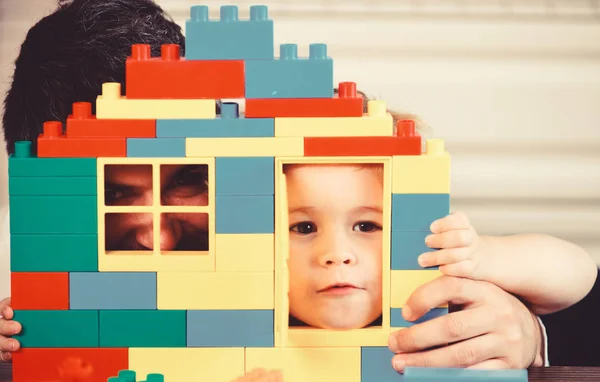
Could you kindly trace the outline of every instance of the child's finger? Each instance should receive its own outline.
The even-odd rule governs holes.
[[[430,248],[438,249],[455,248],[466,247],[472,245],[476,237],[474,230],[461,229],[463,230],[454,230],[441,233],[428,235],[425,240],[425,244]]]
[[[451,230],[457,230],[470,229],[471,227],[469,220],[465,214],[459,211],[458,211],[444,217],[435,221],[431,224],[430,229],[432,233],[440,233],[445,232]]]
[[[459,248],[442,249],[437,251],[429,252],[424,253],[418,257],[418,262],[420,266],[425,268],[430,267],[457,263],[469,259],[470,252],[468,248],[463,247]]]

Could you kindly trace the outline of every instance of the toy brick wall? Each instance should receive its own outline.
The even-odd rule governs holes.
[[[75,376],[82,381],[105,381],[122,370],[133,370],[142,378],[151,373],[163,374],[167,382],[200,381],[229,381],[256,367],[282,368],[286,381],[397,381],[399,377],[390,366],[391,353],[386,344],[390,332],[413,324],[402,320],[401,310],[408,296],[418,286],[439,275],[438,270],[420,268],[415,258],[428,250],[423,243],[431,222],[449,213],[450,159],[442,140],[428,140],[422,153],[422,142],[411,121],[394,122],[383,101],[369,101],[367,109],[353,82],[338,83],[339,95],[334,96],[333,63],[323,42],[310,45],[308,58],[298,58],[296,44],[280,45],[278,59],[274,56],[273,23],[265,6],[250,7],[250,20],[239,20],[237,6],[222,6],[220,20],[209,20],[206,6],[192,6],[187,26],[185,59],[177,46],[164,45],[159,55],[148,46],[134,45],[126,66],[126,94],[122,96],[120,84],[105,83],[95,105],[76,103],[64,130],[59,122],[47,122],[37,141],[37,153],[32,152],[32,142],[19,142],[9,162],[11,225],[11,277],[15,318],[23,324],[22,349],[14,355],[14,382],[62,381]],[[383,323],[380,327],[343,332],[320,329],[296,330],[287,326],[286,197],[282,165],[288,163],[382,163],[385,175]],[[207,204],[189,207],[162,205],[156,180],[152,202],[144,206],[119,206],[105,204],[105,169],[113,165],[148,165],[157,180],[166,165],[204,165],[207,170]],[[208,249],[181,254],[160,250],[160,215],[171,213],[197,213],[208,217]],[[153,247],[142,253],[106,250],[107,218],[114,213],[147,214],[154,220]],[[241,115],[237,103],[215,104],[223,99],[245,99],[245,115]],[[423,321],[447,312],[444,306],[430,312]]]

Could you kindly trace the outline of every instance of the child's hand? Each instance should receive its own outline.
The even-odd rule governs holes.
[[[439,250],[422,254],[418,259],[420,266],[425,267],[439,266],[439,270],[444,274],[451,276],[462,277],[474,279],[482,279],[482,258],[481,254],[484,244],[484,240],[479,236],[471,225],[465,214],[457,212],[437,220],[431,224],[431,228],[432,234],[426,238],[426,245],[431,248],[435,248]]]
[[[18,350],[20,345],[18,341],[8,337],[18,334],[21,330],[21,325],[17,322],[12,320],[14,313],[10,305],[10,297],[0,301],[0,362],[9,362],[12,358],[12,352]]]
[[[283,382],[283,375],[279,370],[275,370],[267,371],[263,369],[255,369],[241,377],[238,378],[231,382]]]

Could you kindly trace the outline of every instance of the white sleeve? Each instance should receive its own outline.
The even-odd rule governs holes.
[[[544,351],[543,359],[544,361],[544,367],[546,367],[550,366],[549,362],[548,351],[548,341],[546,329],[542,321],[538,316],[537,318],[539,323],[542,330],[543,335]]]

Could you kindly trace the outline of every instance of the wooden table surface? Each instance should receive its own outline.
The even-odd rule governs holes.
[[[600,381],[600,367],[595,368],[581,367],[550,367],[546,368],[532,368],[529,372],[529,382],[533,382],[552,381],[557,382],[561,381],[566,382],[570,381],[585,382],[596,382]],[[11,365],[6,363],[0,363],[0,382],[12,382],[11,373]]]

